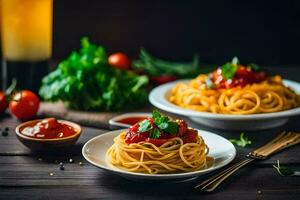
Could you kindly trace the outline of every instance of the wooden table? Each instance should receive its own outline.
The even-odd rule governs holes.
[[[9,127],[10,131],[8,136],[0,136],[0,199],[95,199],[165,199],[208,199],[212,200],[217,199],[286,199],[290,200],[295,199],[300,199],[300,177],[283,177],[279,176],[272,166],[279,159],[282,164],[286,164],[295,169],[300,170],[300,145],[291,148],[283,152],[277,154],[266,161],[254,163],[240,170],[232,177],[221,185],[219,189],[215,192],[210,194],[201,193],[193,190],[193,186],[202,180],[207,177],[201,177],[189,182],[171,183],[145,182],[134,182],[112,174],[97,168],[91,165],[85,161],[81,154],[81,149],[84,143],[90,139],[98,135],[107,131],[107,130],[83,127],[83,134],[75,146],[68,150],[59,154],[41,154],[32,152],[20,143],[17,139],[14,133],[14,129],[19,122],[7,115],[0,118],[0,128]],[[293,117],[285,126],[271,130],[254,132],[246,132],[253,143],[250,147],[244,148],[237,147],[238,154],[233,163],[242,159],[246,153],[268,141],[271,137],[283,130],[300,131],[300,117]],[[218,133],[226,138],[235,138],[239,136],[239,132],[228,132],[213,130],[194,124],[190,122],[193,127],[212,131]],[[300,81],[299,74],[299,70],[292,68],[289,74],[295,81]],[[65,162],[65,170],[59,170],[59,162]],[[69,158],[73,159],[74,163],[69,163]],[[286,70],[282,73],[287,73]],[[79,162],[83,163],[81,166]]]
[[[105,130],[84,127],[82,135],[77,144],[72,149],[57,155],[41,154],[32,152],[21,144],[17,139],[14,133],[14,128],[18,123],[16,120],[9,117],[1,118],[0,128],[7,126],[11,128],[8,137],[0,136],[0,199],[114,199],[226,199],[232,198],[243,199],[253,199],[257,198],[266,199],[274,199],[274,197],[291,200],[300,198],[300,177],[282,177],[277,174],[272,166],[278,158],[282,163],[288,164],[295,169],[300,170],[300,145],[278,154],[268,160],[250,165],[241,170],[235,175],[223,184],[216,193],[208,194],[203,194],[193,190],[193,186],[204,178],[200,178],[190,182],[177,183],[133,182],[115,175],[110,174],[87,163],[81,155],[81,149],[83,144],[91,138],[105,132]],[[252,149],[262,144],[266,141],[273,135],[283,130],[300,130],[300,116],[290,120],[286,126],[273,130],[258,132],[246,132],[254,144],[249,148],[237,148],[238,154],[234,162],[241,160],[246,153]],[[239,133],[225,133],[222,131],[214,131],[228,138],[238,137]],[[65,162],[65,171],[60,171],[58,162]],[[75,162],[69,163],[70,157]],[[79,165],[80,161],[84,165]],[[198,127],[194,123],[193,126]],[[52,177],[50,173],[54,174]]]

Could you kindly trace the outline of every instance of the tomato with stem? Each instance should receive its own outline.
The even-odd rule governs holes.
[[[13,95],[12,98],[12,99],[9,104],[9,108],[11,113],[17,118],[21,120],[24,120],[32,118],[35,116],[38,110],[39,106],[39,100],[38,96],[34,93],[28,90],[21,90]]]

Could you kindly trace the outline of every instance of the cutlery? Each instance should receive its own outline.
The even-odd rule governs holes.
[[[248,164],[256,160],[265,160],[271,155],[288,147],[298,144],[300,141],[300,133],[288,132],[282,132],[268,143],[253,151],[248,154],[246,159],[241,161],[226,169],[214,176],[206,180],[195,186],[195,189],[198,190],[206,192],[211,192],[215,190],[223,181],[233,174],[239,169]],[[291,176],[296,175],[294,176],[299,176],[299,172],[296,172]]]

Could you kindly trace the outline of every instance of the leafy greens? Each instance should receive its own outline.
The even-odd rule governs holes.
[[[242,133],[241,132],[240,137],[239,139],[230,139],[230,142],[236,145],[244,148],[245,147],[248,145],[249,145],[253,142],[251,141],[246,137],[244,133]]]
[[[184,78],[193,77],[198,74],[201,73],[207,73],[213,68],[205,67],[199,67],[199,60],[197,56],[194,56],[194,59],[190,62],[173,62],[160,59],[155,57],[150,54],[144,49],[142,48],[140,51],[139,59],[135,60],[133,63],[133,67],[136,69],[141,70],[147,73],[148,75],[155,76],[170,75]]]
[[[145,76],[141,76],[129,71],[123,71],[109,66],[107,54],[104,48],[91,43],[85,36],[81,41],[81,50],[72,52],[69,57],[62,61],[55,70],[43,78],[41,87],[39,93],[41,97],[48,101],[62,101],[69,107],[73,109],[86,110],[106,110],[110,111],[115,110],[121,110],[139,107],[147,102],[147,94],[145,87],[148,83],[148,78]]]

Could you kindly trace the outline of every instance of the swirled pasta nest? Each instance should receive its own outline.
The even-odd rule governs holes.
[[[277,112],[290,109],[295,108],[300,106],[300,96],[297,94],[290,88],[284,85],[280,76],[274,76],[260,83],[249,84],[244,87],[238,87],[227,89],[213,89],[209,88],[205,85],[205,81],[208,75],[199,75],[198,77],[187,83],[180,82],[173,87],[168,98],[170,102],[184,108],[199,111],[215,113],[230,114],[240,114],[244,115],[247,114],[268,113]]]

